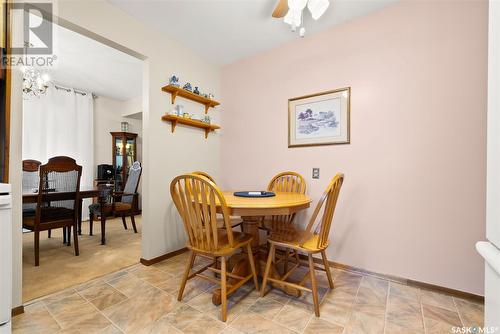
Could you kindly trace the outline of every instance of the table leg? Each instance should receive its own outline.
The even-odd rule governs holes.
[[[263,273],[260,269],[266,267],[260,265],[261,261],[265,264],[266,260],[266,256],[262,257],[259,251],[260,247],[259,228],[261,217],[256,217],[245,216],[241,217],[243,221],[242,226],[242,231],[253,236],[251,247],[253,256],[254,256],[257,274],[262,277]],[[241,277],[246,277],[250,272],[250,266],[246,254],[247,250],[243,248],[243,252],[232,256],[229,261],[229,265],[232,273]],[[300,296],[300,290],[295,288],[285,287],[272,283],[273,287],[280,289],[289,295],[297,297]],[[221,301],[221,289],[215,289],[213,293],[212,300],[213,304],[220,305]],[[272,265],[270,277],[280,277],[278,271]],[[235,280],[230,278],[227,282],[235,284]]]
[[[259,226],[261,219],[261,217],[257,217],[243,216],[245,217],[241,217],[243,221],[242,226],[242,230],[244,233],[252,235],[253,239],[251,244],[252,252],[254,256],[258,254],[260,241],[259,234]],[[243,251],[246,252],[245,248]]]

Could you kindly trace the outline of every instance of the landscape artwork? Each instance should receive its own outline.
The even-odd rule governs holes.
[[[348,144],[350,139],[350,87],[341,89],[312,95],[289,99],[289,147],[340,144]]]
[[[341,134],[340,125],[340,98],[321,101],[295,106],[296,128],[296,139],[328,137],[337,137]]]

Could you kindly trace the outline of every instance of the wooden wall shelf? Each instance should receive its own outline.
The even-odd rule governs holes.
[[[173,105],[177,96],[179,96],[204,105],[205,107],[205,114],[208,112],[209,108],[213,108],[221,104],[214,100],[206,98],[205,97],[191,92],[176,86],[170,85],[162,87],[162,91],[166,92],[171,94],[171,100]]]
[[[205,138],[207,138],[209,133],[217,129],[220,129],[220,126],[213,124],[205,123],[201,121],[177,116],[173,115],[167,115],[169,114],[162,116],[162,120],[165,121],[171,122],[172,130],[172,134],[175,130],[175,128],[178,123],[183,124],[189,126],[200,128],[205,130]]]

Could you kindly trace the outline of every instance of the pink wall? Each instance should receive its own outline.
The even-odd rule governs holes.
[[[264,188],[271,177],[281,170],[296,170],[307,178],[309,195],[317,200],[330,178],[338,171],[344,172],[346,177],[330,238],[333,242],[328,251],[331,260],[377,272],[390,274],[478,294],[483,294],[483,262],[474,249],[475,242],[485,238],[485,198],[487,38],[487,5],[486,1],[412,2],[405,1],[368,16],[341,25],[225,67],[222,76],[223,121],[222,126],[222,183],[226,188],[239,189]],[[287,149],[287,99],[351,85],[351,145]],[[321,180],[311,180],[311,167],[321,167]]]

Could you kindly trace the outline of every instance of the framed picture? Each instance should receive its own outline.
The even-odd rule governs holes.
[[[350,87],[330,91],[289,99],[288,104],[288,147],[293,147],[323,145],[350,144]]]

